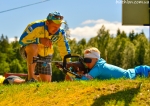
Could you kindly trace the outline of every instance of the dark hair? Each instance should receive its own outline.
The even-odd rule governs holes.
[[[6,85],[10,84],[8,80],[9,79],[5,79],[3,82],[3,84],[8,84]]]

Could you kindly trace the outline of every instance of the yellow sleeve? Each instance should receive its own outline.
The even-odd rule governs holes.
[[[38,29],[33,29],[31,25],[28,25],[27,27],[21,36],[19,42],[21,45],[28,45],[26,44],[34,43],[38,44],[39,42],[39,38],[36,37],[37,33],[36,35],[36,30]]]

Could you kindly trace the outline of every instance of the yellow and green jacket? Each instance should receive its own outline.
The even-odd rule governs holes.
[[[46,56],[52,54],[53,54],[54,50],[53,51],[53,46],[50,48],[45,48],[44,45],[39,43],[39,38],[47,38],[51,40],[53,45],[55,43],[56,43],[58,47],[59,53],[60,51],[60,56],[61,56],[63,60],[63,58],[66,54],[70,54],[70,48],[68,42],[66,38],[64,29],[61,29],[61,28],[53,35],[49,35],[48,28],[46,24],[45,23],[46,20],[41,20],[33,22],[28,25],[23,33],[20,38],[19,43],[23,46],[27,46],[27,45],[32,43],[37,44],[38,44],[39,52],[37,53],[41,56]]]

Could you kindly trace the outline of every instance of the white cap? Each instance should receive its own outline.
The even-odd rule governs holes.
[[[94,51],[90,51],[90,53],[84,54],[84,58],[95,58],[99,59],[100,58],[100,54],[99,53]]]

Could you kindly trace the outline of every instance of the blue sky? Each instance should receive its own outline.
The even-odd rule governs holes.
[[[122,20],[122,5],[121,3],[117,3],[116,0],[49,0],[49,1],[34,5],[14,10],[0,13],[0,34],[4,34],[5,36],[7,35],[10,40],[13,40],[16,35],[19,38],[22,33],[26,27],[29,23],[37,20],[44,19],[46,18],[49,12],[58,11],[62,14],[63,14],[65,20],[67,20],[71,33],[71,38],[75,38],[78,40],[85,38],[88,40],[90,38],[96,36],[98,29],[100,29],[103,24],[106,28],[106,29],[110,30],[110,34],[111,34],[115,35],[118,28],[128,33],[132,31],[133,30],[138,33],[142,31],[142,29],[148,38],[149,34],[149,27],[143,26],[122,26],[121,22]],[[45,0],[0,0],[0,12],[6,10],[15,8],[43,1]]]

